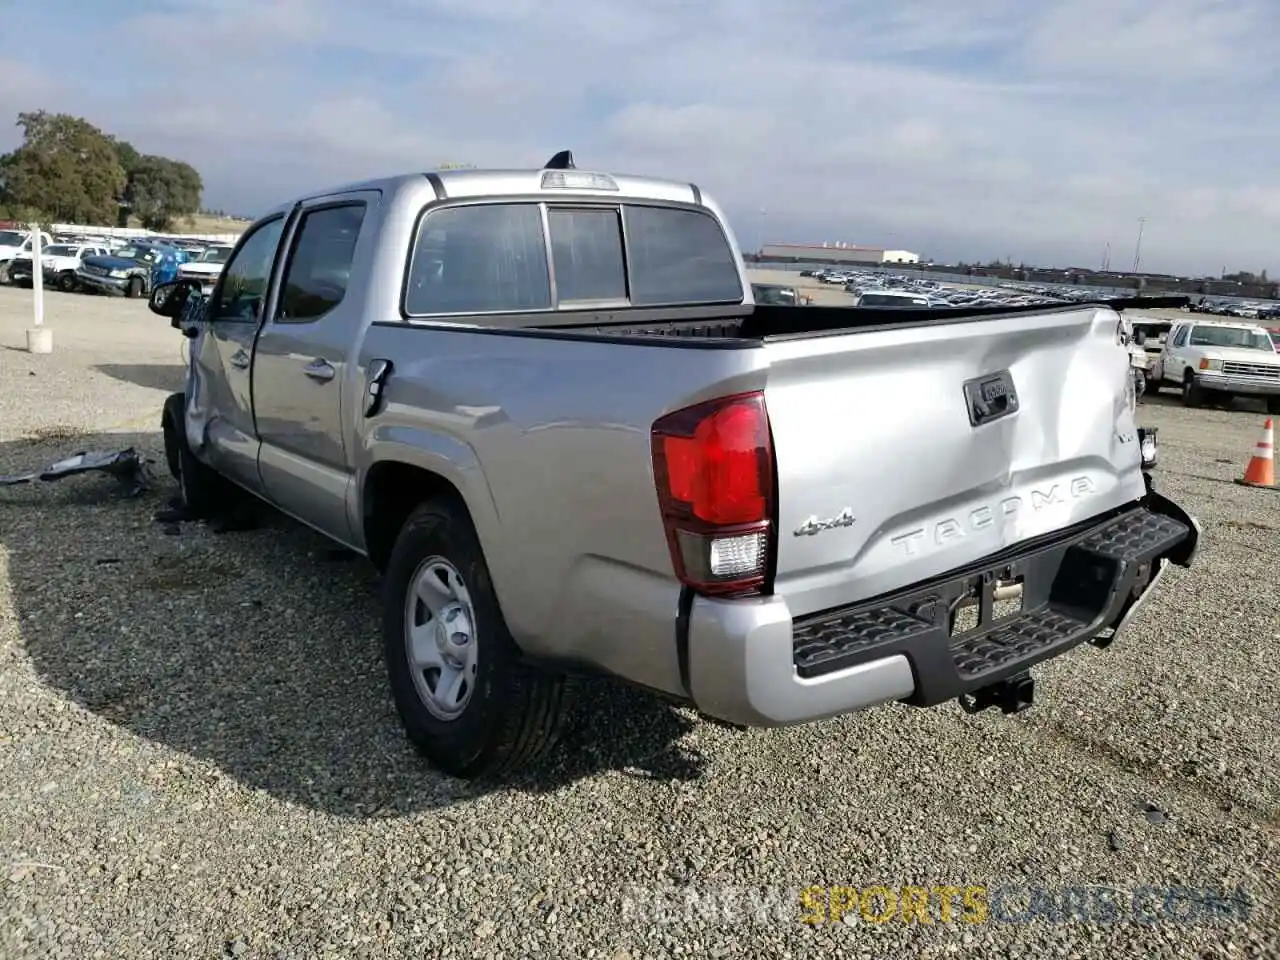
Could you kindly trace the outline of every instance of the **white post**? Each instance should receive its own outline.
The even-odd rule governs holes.
[[[33,296],[34,326],[39,327],[43,326],[43,288],[42,249],[41,237],[38,225],[32,225],[32,249],[33,267],[32,274]]]
[[[35,354],[48,354],[52,352],[52,331],[43,326],[43,268],[41,254],[42,249],[40,224],[32,224],[30,229],[32,265],[33,315],[34,324],[27,334],[28,352]]]

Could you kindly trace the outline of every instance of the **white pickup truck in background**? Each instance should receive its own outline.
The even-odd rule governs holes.
[[[1170,330],[1147,387],[1153,392],[1162,387],[1176,386],[1181,388],[1183,404],[1192,407],[1201,406],[1215,399],[1252,398],[1264,400],[1268,413],[1280,415],[1280,356],[1266,329],[1257,323],[1244,320],[1199,319],[1178,323]]]
[[[233,249],[231,245],[215,245],[203,250],[197,258],[180,264],[178,268],[178,280],[194,280],[200,283],[203,291],[208,294],[216,282]]]
[[[32,249],[32,239],[29,231],[8,229],[0,231],[0,282],[8,282],[9,267],[12,261],[20,256],[30,257]],[[49,234],[41,232],[40,239],[42,247],[52,245],[52,239]]]
[[[109,247],[84,244],[56,244],[41,247],[40,255],[44,284],[49,287],[69,292],[76,290],[79,285],[76,274],[84,257],[109,255]],[[9,262],[9,283],[20,286],[32,285],[33,262],[29,252]]]

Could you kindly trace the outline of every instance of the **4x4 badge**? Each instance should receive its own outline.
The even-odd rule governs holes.
[[[856,519],[851,509],[847,507],[834,517],[821,519],[816,516],[812,516],[793,532],[795,536],[813,536],[823,531],[840,527],[848,527],[853,525]]]

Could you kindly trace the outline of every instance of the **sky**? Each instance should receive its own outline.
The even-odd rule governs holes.
[[[484,167],[537,167],[558,150],[572,148],[579,167],[690,180],[721,202],[744,249],[769,241],[836,241],[911,250],[941,262],[1003,259],[1044,265],[1100,267],[1109,242],[1113,269],[1131,269],[1142,216],[1142,269],[1200,275],[1242,269],[1280,274],[1280,10],[1278,0],[774,0],[590,0],[38,0],[0,0],[0,152],[18,145],[19,131],[3,119],[39,108],[79,115],[145,151],[185,160],[202,172],[206,205],[250,216],[301,193],[352,180],[464,162]]]

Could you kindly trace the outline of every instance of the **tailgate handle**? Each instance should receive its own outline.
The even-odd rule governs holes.
[[[972,426],[976,427],[1000,419],[1017,411],[1019,403],[1011,372],[1008,369],[966,381],[963,386],[969,420]]]

